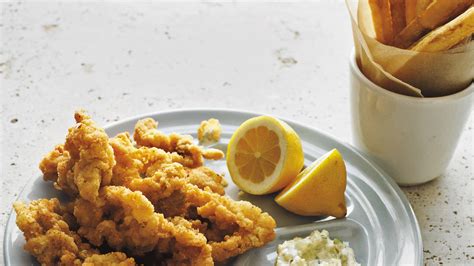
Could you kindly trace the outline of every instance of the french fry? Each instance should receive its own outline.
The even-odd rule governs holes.
[[[447,22],[452,18],[457,16],[462,13],[473,4],[473,0],[434,0],[426,9],[406,26],[393,40],[392,45],[401,48],[407,48],[409,47],[431,30]]]
[[[406,25],[405,16],[405,0],[390,0],[390,13],[392,21],[392,31],[394,36],[401,32]]]
[[[422,14],[422,12],[426,10],[429,5],[434,1],[432,0],[417,0],[416,3],[416,14],[417,16]]]
[[[414,19],[424,11],[427,7],[433,0],[405,0],[405,24],[407,25]]]
[[[387,44],[392,41],[394,35],[392,27],[392,21],[390,7],[390,0],[369,0],[369,3],[371,11],[376,35],[376,39],[381,42]]]
[[[456,17],[462,13],[474,3],[474,0],[434,0],[427,8],[426,10],[421,13],[420,17],[420,21],[423,26],[431,30],[447,22],[451,19]]]
[[[408,25],[412,20],[416,18],[416,13],[417,1],[420,1],[418,0],[405,0],[405,24]]]
[[[434,52],[446,50],[454,46],[465,39],[470,37],[474,32],[474,6],[465,11],[465,12],[446,24],[429,33],[413,46],[411,50],[417,51],[430,52]]]

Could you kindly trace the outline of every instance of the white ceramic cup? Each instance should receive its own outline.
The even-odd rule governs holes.
[[[474,82],[467,88],[455,94],[441,97],[429,98],[420,98],[407,96],[391,92],[380,87],[369,80],[363,75],[357,64],[354,51],[353,50],[350,60],[350,97],[352,120],[352,134],[353,144],[359,149],[370,156],[390,175],[401,185],[415,185],[429,181],[441,175],[448,166],[456,147],[461,134],[471,112],[474,98]]]

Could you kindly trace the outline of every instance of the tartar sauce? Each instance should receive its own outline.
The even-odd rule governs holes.
[[[321,232],[316,230],[309,235],[308,237],[304,238],[297,237],[292,240],[286,241],[278,246],[278,256],[276,262],[277,266],[289,265],[293,266],[320,265],[358,266],[360,264],[356,262],[353,250],[349,246],[347,242],[343,242],[337,239],[333,240],[329,238],[329,234],[325,229]]]

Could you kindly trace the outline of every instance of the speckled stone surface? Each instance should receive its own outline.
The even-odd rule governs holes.
[[[4,228],[13,201],[28,180],[40,175],[37,165],[41,157],[57,143],[63,141],[67,129],[73,122],[72,115],[74,110],[81,107],[86,108],[101,125],[138,114],[178,108],[207,107],[234,108],[280,115],[319,128],[346,142],[350,142],[350,120],[348,96],[348,58],[353,44],[349,19],[343,1],[317,1],[311,3],[277,4],[253,4],[249,3],[205,4],[164,3],[151,6],[144,4],[44,3],[32,4],[2,3],[0,69],[2,80],[0,89],[1,147],[1,173],[0,236],[3,240]],[[418,187],[403,188],[414,209],[422,231],[425,261],[430,264],[467,264],[474,259],[474,231],[473,118],[472,114],[453,159],[445,174],[434,181]]]

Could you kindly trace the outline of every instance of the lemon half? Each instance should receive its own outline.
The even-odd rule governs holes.
[[[235,131],[229,142],[227,153],[227,166],[233,181],[239,188],[248,193],[256,195],[268,194],[279,190],[286,186],[297,176],[304,164],[304,157],[300,139],[296,132],[286,123],[273,117],[267,116],[259,116],[248,120],[241,124],[239,128]]]

